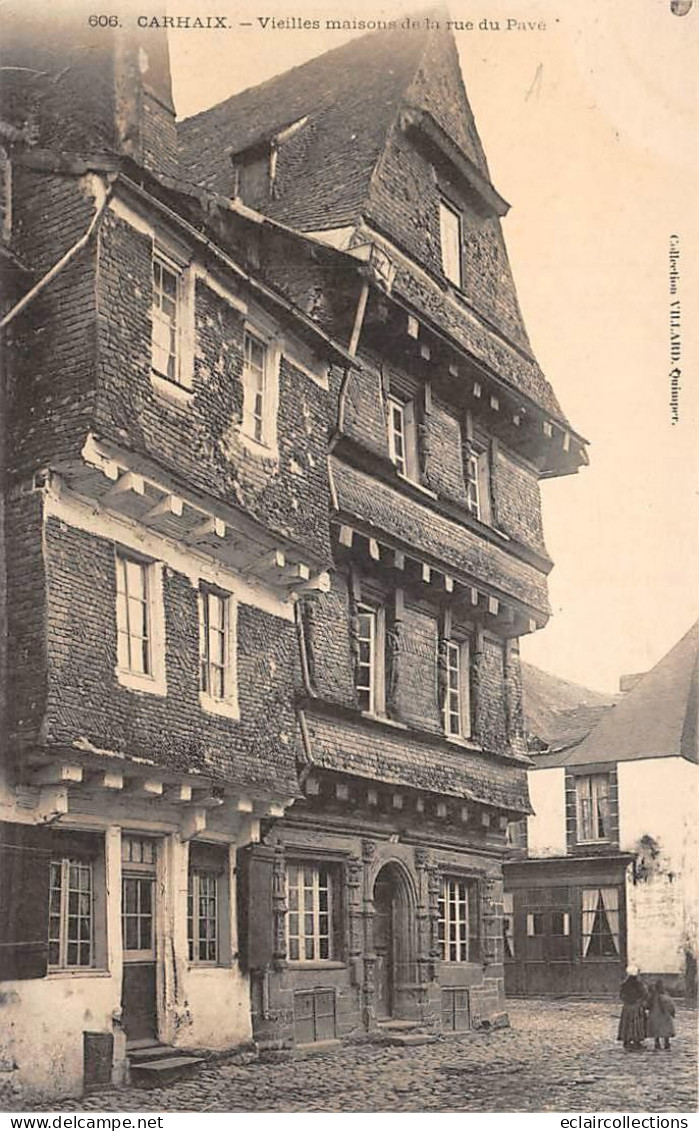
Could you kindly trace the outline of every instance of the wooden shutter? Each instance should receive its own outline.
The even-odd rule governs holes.
[[[0,980],[20,980],[44,977],[47,971],[48,951],[49,864],[51,855],[50,832],[46,827],[0,822]]]
[[[239,928],[239,952],[241,968],[245,971],[264,968],[273,962],[272,870],[274,855],[273,848],[263,845],[250,845],[238,850],[237,884]]]

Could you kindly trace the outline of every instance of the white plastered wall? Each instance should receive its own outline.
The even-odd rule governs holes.
[[[565,855],[567,850],[566,837],[565,792],[565,776],[563,767],[553,767],[548,769],[532,770],[528,773],[529,794],[534,814],[528,818],[528,854],[533,857],[547,857]]]
[[[618,763],[620,848],[639,855],[642,838],[651,837],[657,847],[657,853],[642,852],[640,859],[647,867],[636,868],[636,881],[629,880],[627,890],[629,960],[648,973],[683,975],[685,967],[685,953],[687,946],[697,953],[697,795],[698,766],[677,756]]]

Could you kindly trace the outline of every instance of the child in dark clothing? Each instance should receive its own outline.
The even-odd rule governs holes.
[[[665,1050],[670,1051],[670,1037],[675,1036],[675,1031],[673,1019],[675,1015],[675,1004],[665,991],[662,979],[657,979],[653,986],[648,1004],[648,1035],[654,1037],[654,1051],[660,1051],[660,1041],[662,1037]]]

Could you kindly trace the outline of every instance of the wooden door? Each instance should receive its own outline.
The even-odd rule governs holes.
[[[155,925],[156,901],[155,864],[155,841],[139,837],[124,837],[122,841],[122,931],[123,953],[122,1011],[124,1028],[128,1042],[157,1038]]]
[[[393,898],[393,886],[390,880],[378,878],[374,890],[374,947],[376,955],[376,1010],[378,1019],[384,1019],[392,1016],[393,1008],[394,947]]]

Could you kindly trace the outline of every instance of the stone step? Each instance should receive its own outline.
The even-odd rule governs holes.
[[[200,1065],[206,1064],[204,1058],[177,1054],[164,1057],[143,1063],[135,1063],[131,1065],[131,1081],[135,1086],[144,1087],[159,1087],[195,1075]]]
[[[386,1019],[377,1021],[378,1029],[383,1032],[405,1032],[417,1030],[420,1022],[402,1019]]]
[[[178,1055],[188,1056],[189,1054],[184,1050],[174,1050],[173,1046],[157,1044],[140,1048],[127,1048],[127,1054],[132,1065],[139,1064],[152,1060],[156,1060],[167,1056]]]
[[[127,1056],[134,1052],[144,1049],[162,1047],[159,1041],[155,1038],[141,1038],[143,1039],[131,1040],[127,1040],[126,1046]]]

